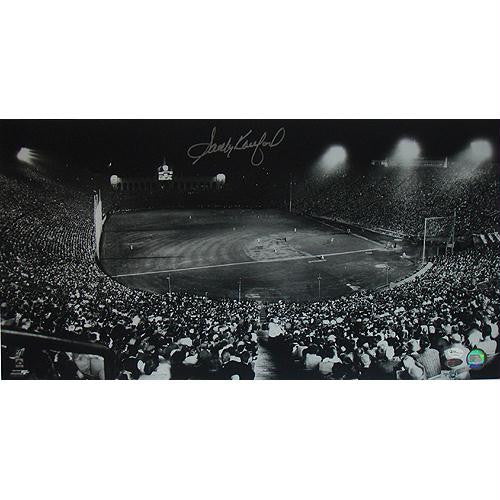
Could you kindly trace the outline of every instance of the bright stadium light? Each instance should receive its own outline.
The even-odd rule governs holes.
[[[30,149],[25,147],[22,147],[19,151],[16,156],[18,160],[24,163],[25,163],[32,165],[36,157],[36,155],[33,150]]]
[[[403,138],[398,142],[390,159],[390,163],[403,166],[409,166],[413,165],[416,160],[420,157],[421,150],[420,146],[416,140],[407,138]]]
[[[487,140],[481,139],[471,141],[470,146],[470,157],[473,162],[480,164],[492,158],[493,153],[493,149],[491,143]]]
[[[470,142],[468,146],[454,157],[452,159],[452,163],[458,174],[463,178],[468,178],[476,174],[480,166],[491,159],[493,156],[493,147],[490,141],[483,139],[477,139]]]
[[[321,158],[320,162],[323,172],[330,172],[334,170],[345,163],[347,159],[347,151],[343,146],[339,145],[331,145],[326,151]]]

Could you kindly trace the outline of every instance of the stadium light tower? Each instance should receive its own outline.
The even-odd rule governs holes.
[[[407,167],[411,166],[419,158],[421,151],[420,146],[416,140],[408,138],[401,138],[397,144],[390,158],[390,163]]]
[[[469,151],[470,157],[473,163],[480,164],[492,158],[493,154],[493,149],[491,143],[487,140],[482,139],[478,139],[471,142],[469,147]]]
[[[35,159],[36,159],[36,155],[34,151],[29,148],[23,147],[18,151],[18,152],[16,156],[18,160],[24,163],[31,165],[33,164]]]
[[[325,152],[321,158],[320,162],[322,169],[324,173],[329,173],[335,170],[346,162],[347,158],[347,151],[343,146],[339,145],[331,145]]]
[[[489,160],[493,158],[493,148],[491,142],[485,139],[475,139],[470,142],[468,146],[455,156],[452,161],[460,176],[466,178],[475,175],[477,167],[478,167]]]

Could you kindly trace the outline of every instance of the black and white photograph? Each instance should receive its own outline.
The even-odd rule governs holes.
[[[224,500],[308,499],[461,500],[498,497],[500,384],[500,1],[496,0],[252,0],[185,0],[181,2],[154,0],[3,0],[0,9],[0,497],[42,500],[196,498]]]
[[[243,380],[294,379],[349,380],[355,379],[402,380],[499,378],[500,374],[500,299],[500,228],[498,138],[499,121],[463,120],[45,120],[2,121],[2,242],[1,251],[2,379],[218,379]]]

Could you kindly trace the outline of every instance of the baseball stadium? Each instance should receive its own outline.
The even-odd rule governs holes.
[[[232,136],[208,152],[194,156],[189,124],[166,121],[171,133],[183,129],[174,148],[150,138],[140,148],[128,149],[137,124],[132,121],[126,135],[114,122],[69,124],[66,137],[108,136],[106,145],[89,156],[81,153],[81,138],[58,144],[56,133],[33,120],[26,123],[4,121],[0,178],[1,227],[0,296],[2,339],[2,379],[199,379],[222,380],[297,379],[343,380],[348,379],[446,379],[499,378],[500,260],[499,170],[493,133],[495,121],[467,122],[455,135],[456,144],[435,141],[432,156],[424,154],[424,141],[433,141],[433,128],[397,123],[389,126],[385,159],[380,138],[374,137],[372,150],[356,157],[356,143],[341,142],[326,122],[325,141],[300,146],[308,153],[283,175],[283,165],[289,163],[304,123],[286,123],[260,140],[241,147],[247,123],[221,123]],[[421,141],[405,133],[413,126]],[[277,128],[263,119],[260,128]],[[206,161],[206,170],[192,167]],[[262,166],[253,164],[261,153]]]

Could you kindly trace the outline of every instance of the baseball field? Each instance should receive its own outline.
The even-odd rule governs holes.
[[[311,219],[275,210],[227,209],[187,209],[183,210],[163,210],[116,213],[107,218],[101,243],[101,264],[106,272],[129,287],[160,292],[188,292],[218,297],[257,299],[266,301],[283,300],[308,301],[347,295],[361,288],[368,289],[383,285],[389,280],[396,281],[412,273],[416,266],[411,260],[401,258],[401,252],[387,250],[382,244]]]

